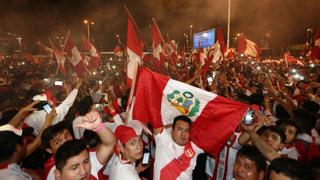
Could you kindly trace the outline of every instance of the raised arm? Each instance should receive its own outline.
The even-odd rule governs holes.
[[[101,143],[97,151],[97,158],[100,163],[104,165],[106,164],[110,156],[112,155],[114,146],[116,141],[113,133],[109,128],[105,127],[98,112],[94,111],[91,111],[83,117],[82,122],[81,122],[75,125],[78,127],[84,128],[86,129],[95,131],[98,135],[100,137]]]

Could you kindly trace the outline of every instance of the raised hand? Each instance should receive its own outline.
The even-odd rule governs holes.
[[[76,127],[78,127],[90,130],[96,130],[99,126],[102,121],[102,120],[98,112],[96,111],[92,111],[88,113],[87,113],[77,125],[76,123]]]

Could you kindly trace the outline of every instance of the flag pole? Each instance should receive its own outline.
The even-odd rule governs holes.
[[[231,13],[230,8],[231,10],[231,0],[228,0],[228,21],[227,36],[227,49],[231,48],[230,47],[230,25]]]

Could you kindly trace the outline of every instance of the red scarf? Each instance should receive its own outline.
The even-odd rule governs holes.
[[[190,163],[192,159],[195,155],[195,152],[192,147],[190,141],[188,141],[184,148],[184,152],[178,159],[174,159],[161,169],[160,174],[160,180],[173,180],[178,178],[182,172],[186,170],[190,165]]]

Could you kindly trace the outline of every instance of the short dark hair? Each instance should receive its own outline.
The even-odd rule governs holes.
[[[282,127],[290,125],[291,126],[295,127],[297,131],[296,134],[296,135],[300,133],[300,129],[298,125],[294,120],[290,119],[286,119],[284,120],[278,120],[276,123],[278,126],[282,128]],[[283,129],[284,131],[286,130],[284,129]]]
[[[57,152],[55,156],[55,161],[56,169],[59,169],[57,170],[62,171],[63,167],[65,166],[67,162],[70,158],[80,154],[83,150],[86,150],[88,153],[88,150],[84,142],[80,140],[75,139],[66,142],[58,148]]]
[[[263,127],[259,129],[257,133],[260,135],[264,132],[268,130],[272,132],[277,133],[280,137],[282,143],[284,143],[286,140],[286,136],[284,130],[278,126],[263,126]]]
[[[264,156],[262,154],[255,146],[249,145],[245,145],[241,147],[237,153],[237,157],[241,155],[255,162],[258,172],[262,172],[260,171],[266,172],[266,160]]]
[[[277,158],[272,161],[268,168],[268,175],[267,173],[268,180],[272,171],[276,172],[277,173],[281,173],[290,178],[298,180],[306,180],[311,178],[310,176],[311,174],[307,168],[300,162],[294,159],[281,157],[282,158]]]
[[[79,113],[79,115],[83,116],[88,113],[91,109],[92,104],[93,106],[93,101],[91,97],[92,96],[85,96],[85,97],[81,99],[77,106],[77,109]]]
[[[191,127],[192,122],[190,118],[184,115],[181,115],[177,116],[174,118],[172,128],[174,128],[176,124],[176,122],[180,120],[185,122],[189,124]]]
[[[69,131],[69,130],[65,121],[62,121],[54,125],[50,126],[44,130],[41,136],[41,146],[43,149],[50,148],[50,140],[54,139],[58,134],[59,133],[66,129]]]
[[[22,144],[22,137],[17,135],[13,132],[9,131],[1,131],[0,134],[0,162],[2,162],[12,157],[12,156],[15,151],[16,147],[17,146],[15,145]]]

